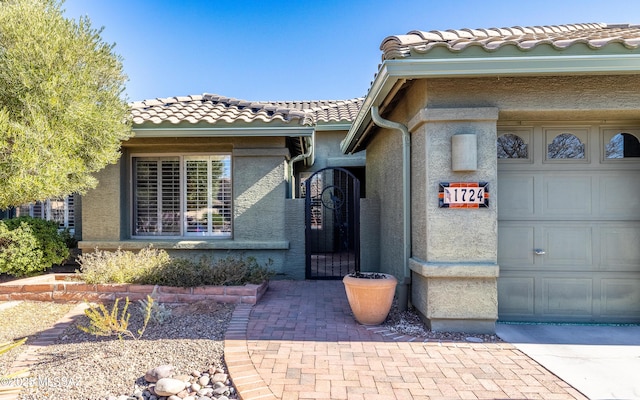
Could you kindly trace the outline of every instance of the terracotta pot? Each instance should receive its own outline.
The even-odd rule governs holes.
[[[347,275],[343,278],[346,294],[352,311],[356,320],[363,325],[378,325],[382,323],[388,315],[391,308],[397,283],[397,279],[392,275],[386,274],[378,274],[387,277],[382,279],[376,279],[358,278]]]

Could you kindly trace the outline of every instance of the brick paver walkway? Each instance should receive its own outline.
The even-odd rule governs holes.
[[[243,399],[281,399],[285,400],[320,399],[404,399],[586,399],[580,393],[508,343],[426,342],[422,339],[394,334],[380,327],[365,327],[356,323],[352,317],[341,281],[273,281],[263,299],[255,306],[238,305],[226,337],[225,359],[231,376]]]

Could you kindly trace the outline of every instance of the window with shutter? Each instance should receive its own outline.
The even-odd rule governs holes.
[[[231,155],[205,155],[200,156],[150,157],[133,157],[134,196],[133,213],[134,236],[192,236],[231,237],[231,201]]]

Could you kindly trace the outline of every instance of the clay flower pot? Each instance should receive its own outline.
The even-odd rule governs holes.
[[[397,279],[392,275],[388,274],[364,272],[366,273],[349,274],[343,278],[346,293],[350,306],[355,318],[360,324],[367,325],[378,325],[382,323],[388,315],[391,308],[397,283]]]

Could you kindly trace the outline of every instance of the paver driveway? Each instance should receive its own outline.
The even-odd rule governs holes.
[[[426,342],[422,339],[394,334],[380,327],[367,327],[357,324],[351,315],[342,284],[338,281],[272,281],[268,291],[257,306],[238,306],[226,339],[225,358],[232,377],[243,399],[451,399],[585,399],[580,393],[508,343]]]

